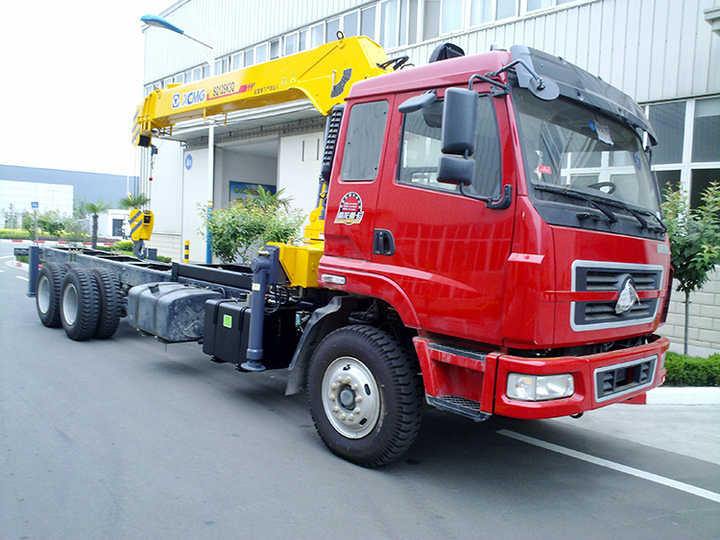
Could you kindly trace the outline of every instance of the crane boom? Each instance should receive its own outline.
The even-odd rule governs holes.
[[[170,85],[165,89],[152,91],[137,109],[134,120],[132,139],[134,145],[148,147],[153,136],[171,135],[174,125],[182,121],[212,116],[307,98],[320,113],[327,116],[334,105],[344,101],[350,89],[355,82],[388,72],[392,69],[380,67],[387,59],[383,48],[366,36],[339,39],[310,50],[277,59],[184,85]]]

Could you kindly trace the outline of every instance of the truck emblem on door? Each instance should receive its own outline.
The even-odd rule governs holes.
[[[619,315],[628,311],[636,304],[640,303],[639,297],[635,288],[631,277],[627,277],[620,291],[617,302],[615,306],[615,313]]]
[[[364,213],[362,206],[362,200],[359,194],[355,192],[347,192],[342,198],[340,202],[338,212],[334,222],[349,225],[361,223]]]

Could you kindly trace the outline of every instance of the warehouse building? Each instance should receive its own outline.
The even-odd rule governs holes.
[[[309,0],[301,3],[278,0],[180,0],[159,14],[189,34],[214,45],[210,62],[207,49],[181,35],[153,27],[145,27],[145,93],[177,83],[184,83],[295,53],[337,39],[337,34],[369,36],[384,47],[389,57],[408,55],[415,65],[425,63],[433,49],[442,42],[455,42],[469,55],[521,43],[563,57],[625,91],[645,107],[662,143],[653,152],[653,168],[661,185],[682,184],[694,205],[706,184],[720,175],[720,0]],[[214,126],[214,175],[208,175],[208,127],[205,121],[190,121],[174,128],[172,140],[154,141],[160,147],[151,171],[149,151],[144,150],[140,188],[151,196],[156,225],[151,244],[164,254],[180,258],[184,239],[190,241],[190,260],[205,261],[206,251],[201,214],[210,200],[216,208],[224,208],[247,187],[262,185],[284,190],[295,206],[307,212],[314,208],[324,119],[307,100],[233,113]],[[704,328],[694,328],[694,344],[702,349],[720,348],[720,288],[716,279],[703,299],[707,321]],[[681,325],[672,317],[667,331],[682,333]]]

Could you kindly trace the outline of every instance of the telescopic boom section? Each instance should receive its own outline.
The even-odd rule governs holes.
[[[182,121],[225,114],[236,111],[289,102],[301,99],[309,99],[315,108],[324,115],[329,114],[333,106],[344,101],[355,82],[391,71],[378,66],[388,60],[382,48],[368,37],[353,37],[339,39],[310,50],[245,68],[185,85],[170,85],[166,89],[152,91],[137,109],[132,139],[134,145],[149,146],[153,136],[171,135],[174,125]]]

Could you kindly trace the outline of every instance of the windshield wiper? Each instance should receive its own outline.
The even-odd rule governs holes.
[[[602,201],[611,206],[622,209],[635,217],[638,221],[643,229],[646,229],[652,232],[666,232],[667,228],[664,224],[655,214],[648,210],[633,208],[625,202],[617,199],[612,199],[614,200]],[[648,221],[641,216],[648,216],[654,218],[660,226],[658,227],[648,225]]]
[[[555,186],[546,184],[533,184],[533,188],[543,191],[564,195],[573,198],[585,201],[595,208],[599,210],[607,217],[608,221],[612,224],[617,222],[617,218],[612,211],[580,192],[568,188]],[[577,213],[578,218],[588,217],[587,214]]]

